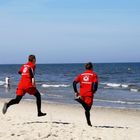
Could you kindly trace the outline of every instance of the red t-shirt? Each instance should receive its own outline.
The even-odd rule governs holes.
[[[19,83],[18,88],[22,89],[26,89],[32,87],[33,87],[32,81],[32,77],[30,71],[32,71],[33,75],[35,73],[35,69],[36,65],[34,63],[30,62],[27,63],[21,66],[20,70],[19,71],[21,74],[21,78]]]
[[[93,97],[93,84],[94,82],[98,82],[98,78],[96,73],[95,73],[91,70],[86,70],[85,72],[76,77],[75,81],[79,83],[80,83],[80,96],[86,96]]]

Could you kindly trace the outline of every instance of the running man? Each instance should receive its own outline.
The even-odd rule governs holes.
[[[75,100],[77,101],[82,105],[85,110],[85,114],[88,126],[92,126],[90,119],[90,110],[92,106],[94,95],[97,90],[98,86],[98,77],[96,73],[94,72],[93,71],[93,66],[91,62],[90,62],[85,65],[86,70],[85,72],[81,74],[76,77],[73,83],[73,87],[75,94]],[[77,86],[78,82],[80,85],[80,93],[77,89]]]
[[[21,66],[21,67],[18,73],[21,74],[21,79],[18,85],[16,92],[16,98],[11,100],[7,103],[5,103],[2,111],[4,115],[6,113],[8,108],[12,105],[17,104],[21,101],[22,97],[26,94],[24,93],[29,93],[30,95],[34,95],[36,97],[36,101],[38,114],[39,118],[41,116],[45,116],[46,114],[47,113],[42,113],[41,110],[41,96],[39,92],[36,87],[34,75],[35,75],[36,62],[36,58],[35,55],[29,55],[28,59],[28,63],[25,64]]]

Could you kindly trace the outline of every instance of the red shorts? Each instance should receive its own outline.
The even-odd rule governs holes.
[[[35,95],[33,94],[37,93],[37,89],[35,87],[31,87],[29,88],[24,89],[18,88],[17,87],[16,94],[16,95],[20,96],[24,96],[26,94],[24,93],[29,93],[31,95]]]
[[[86,96],[82,96],[82,100],[89,106],[92,106],[93,102],[93,97]]]

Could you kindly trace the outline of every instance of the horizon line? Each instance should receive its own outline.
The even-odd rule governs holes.
[[[61,63],[59,62],[59,63],[36,63],[38,65],[38,64],[42,64],[43,65],[43,64],[85,64],[86,62],[68,62],[68,63],[65,62],[62,62]],[[117,64],[117,63],[140,63],[140,62],[137,61],[137,62],[94,62],[93,64],[112,64],[112,63],[116,63]],[[4,64],[4,63],[0,63],[0,65],[21,65],[21,64],[24,64],[24,63],[6,63]],[[25,62],[25,63],[27,63]],[[91,61],[92,62],[92,61]]]

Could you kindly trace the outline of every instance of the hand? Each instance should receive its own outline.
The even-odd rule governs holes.
[[[32,83],[33,87],[36,87],[36,83],[34,78],[32,78]]]
[[[36,84],[34,82],[33,87],[36,87]]]
[[[75,95],[75,99],[78,99],[81,98],[79,99],[83,98],[79,95],[80,94],[76,92]]]
[[[75,92],[75,97],[76,99],[79,95],[79,93],[77,92]]]

